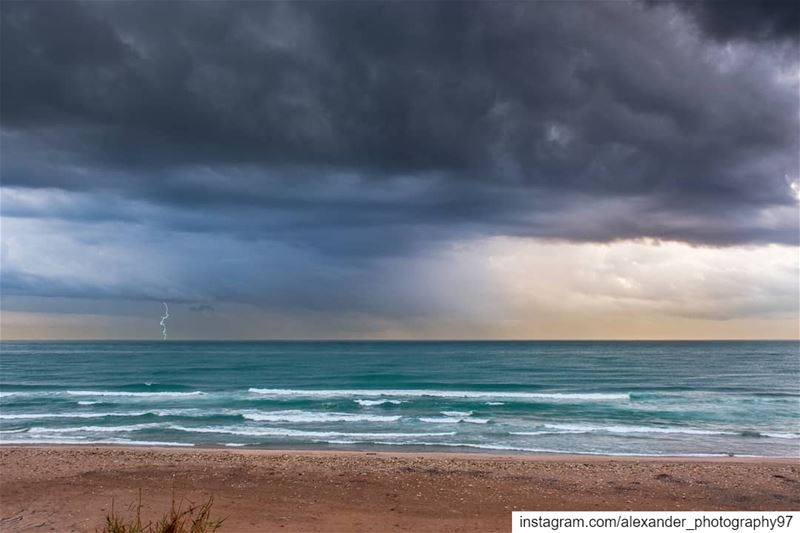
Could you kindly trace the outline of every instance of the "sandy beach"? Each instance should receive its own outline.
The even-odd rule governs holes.
[[[572,456],[506,456],[466,454],[340,452],[51,446],[4,446],[0,448],[0,529],[4,532],[41,531],[96,531],[114,501],[115,509],[124,511],[142,495],[142,516],[154,516],[167,510],[173,495],[196,502],[215,497],[215,515],[227,518],[221,532],[273,531],[508,531],[512,510],[800,510],[800,461],[789,459],[714,458],[709,459]]]

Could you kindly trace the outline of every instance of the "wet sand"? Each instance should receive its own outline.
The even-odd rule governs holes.
[[[710,459],[573,456],[507,456],[476,454],[394,453],[78,446],[0,446],[0,531],[98,531],[114,500],[115,509],[129,516],[128,505],[136,503],[141,489],[143,519],[154,518],[169,509],[172,495],[196,502],[215,497],[214,516],[227,518],[220,532],[303,531],[454,531],[467,532],[510,531],[512,510],[800,510],[800,461],[793,459],[716,458]]]

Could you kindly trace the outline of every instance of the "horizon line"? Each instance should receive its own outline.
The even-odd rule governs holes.
[[[682,338],[678,339],[660,338],[652,338],[633,339],[625,338],[616,339],[610,338],[588,339],[554,338],[528,339],[479,339],[457,338],[423,339],[386,339],[332,338],[310,339],[295,338],[261,339],[138,339],[131,338],[107,339],[28,339],[24,338],[10,339],[4,339],[0,338],[0,342],[124,342],[151,342],[156,343],[205,342],[286,342],[318,342],[322,343],[333,342],[364,342],[392,342],[396,343],[405,342],[412,343],[435,342],[564,342],[800,342],[800,338],[766,338],[760,339],[738,338]]]

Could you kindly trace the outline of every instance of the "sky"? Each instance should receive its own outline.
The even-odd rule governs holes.
[[[20,2],[0,2],[0,335],[4,339],[161,339],[162,302],[169,303],[168,339],[799,339],[800,333],[800,9],[792,2],[761,1],[435,2]]]

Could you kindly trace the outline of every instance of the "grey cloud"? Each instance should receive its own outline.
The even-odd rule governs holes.
[[[667,0],[691,14],[706,33],[719,40],[744,39],[760,41],[779,40],[800,40],[800,7],[793,0],[747,0],[707,1]]]
[[[2,185],[20,189],[54,188],[78,192],[100,204],[94,208],[48,210],[51,217],[117,219],[180,231],[232,233],[243,239],[272,238],[335,256],[403,255],[426,245],[466,235],[513,235],[591,241],[652,237],[702,244],[798,243],[797,206],[784,177],[798,178],[797,83],[778,81],[779,73],[797,65],[796,48],[780,39],[796,30],[796,19],[778,16],[787,6],[770,2],[723,12],[714,2],[667,3],[357,2],[262,3],[250,2],[2,2],[0,114],[3,128]],[[759,21],[757,36],[726,54],[717,40],[742,34],[746,17]],[[104,197],[137,203],[137,209],[109,210]],[[25,209],[4,205],[4,213],[25,217]],[[696,20],[704,32],[693,36],[690,25]]]

